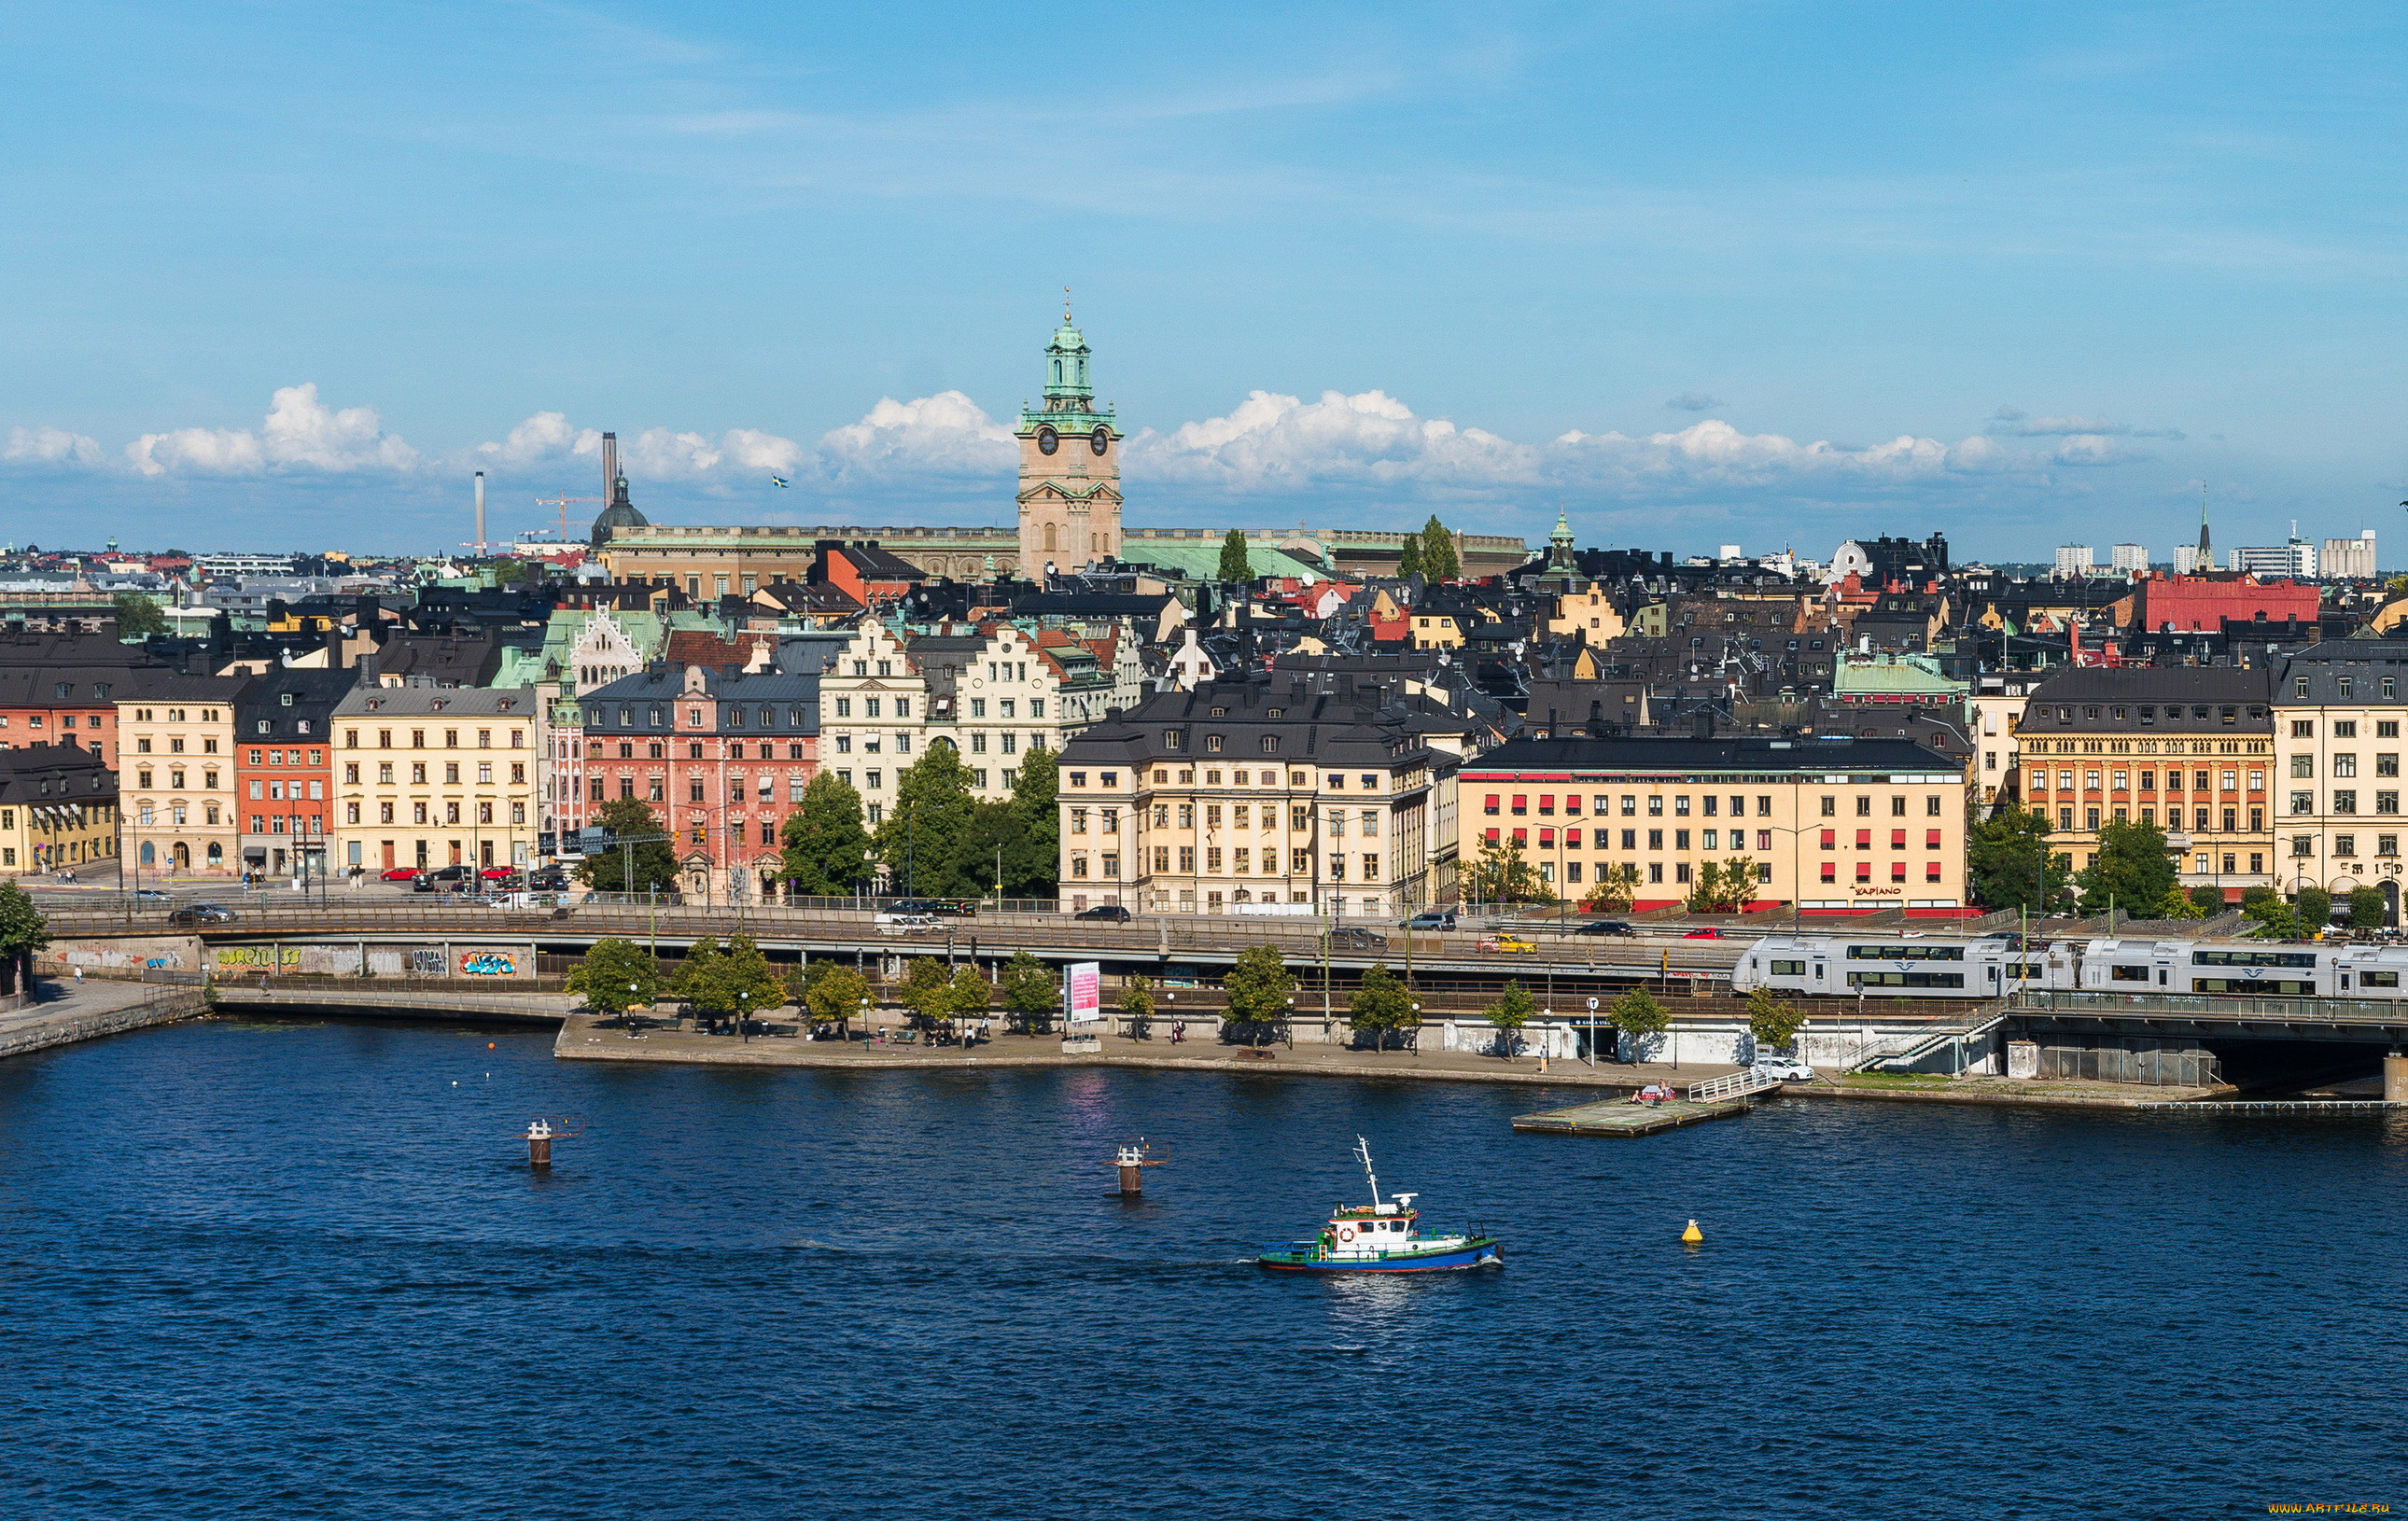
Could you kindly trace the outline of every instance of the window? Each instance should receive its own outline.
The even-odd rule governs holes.
[[[2315,731],[2314,720],[2293,720],[2290,725],[2291,737],[2295,739],[2313,739]],[[2299,682],[2302,690],[2300,695],[2304,696],[2305,678]]]
[[[1856,817],[1870,817],[1872,812],[1872,799],[1868,796],[1858,796],[1855,800]]]
[[[2307,779],[2315,776],[2314,756],[2307,754],[2295,754],[2290,757],[2289,774],[2294,779]]]
[[[2354,857],[2356,854],[2356,842],[2355,836],[2351,834],[2337,834],[2332,837],[2332,854],[2335,857],[2344,858]]]

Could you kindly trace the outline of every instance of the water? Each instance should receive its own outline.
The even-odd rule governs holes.
[[[9,1286],[0,1343],[0,1474],[12,1517],[678,1517],[2264,1515],[2269,1502],[2403,1500],[2401,1272],[2408,1129],[2381,1118],[2266,1121],[1782,1101],[1749,1116],[1636,1141],[1513,1136],[1510,1114],[1578,1096],[1457,1084],[1114,1072],[838,1074],[561,1065],[527,1032],[308,1024],[188,1026],[0,1064],[0,1267]],[[1361,1187],[1345,1152],[1365,1132],[1389,1185],[1421,1190],[1433,1225],[1481,1224],[1508,1241],[1504,1270],[1366,1283],[1268,1276],[1242,1260]],[[528,1172],[518,1135],[536,1112],[586,1120],[548,1177]],[[1166,1157],[1138,1205],[1112,1195],[1111,1149],[1143,1133]],[[1708,1244],[1676,1243],[1693,1215]]]

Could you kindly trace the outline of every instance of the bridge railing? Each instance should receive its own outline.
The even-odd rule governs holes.
[[[2074,1013],[2097,1016],[2194,1016],[2221,1019],[2258,1018],[2272,1022],[2321,1024],[2347,1023],[2408,1026],[2408,1000],[2162,994],[2120,994],[2100,991],[2030,990],[2015,994],[2010,1003],[2017,1013]]]

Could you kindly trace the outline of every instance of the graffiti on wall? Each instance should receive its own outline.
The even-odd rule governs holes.
[[[297,969],[301,962],[301,947],[287,945],[238,945],[214,947],[215,962],[222,967],[240,967],[262,970],[278,970]]]
[[[446,974],[444,953],[440,949],[420,948],[410,951],[409,969],[412,974],[439,977]]]
[[[465,954],[461,957],[460,968],[462,974],[480,976],[515,976],[515,958],[509,953],[486,951]]]

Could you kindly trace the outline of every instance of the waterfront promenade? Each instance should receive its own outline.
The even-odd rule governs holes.
[[[196,1017],[205,1011],[200,989],[112,981],[42,978],[36,981],[34,1000],[0,1014],[0,1057],[20,1055],[54,1047]]]

